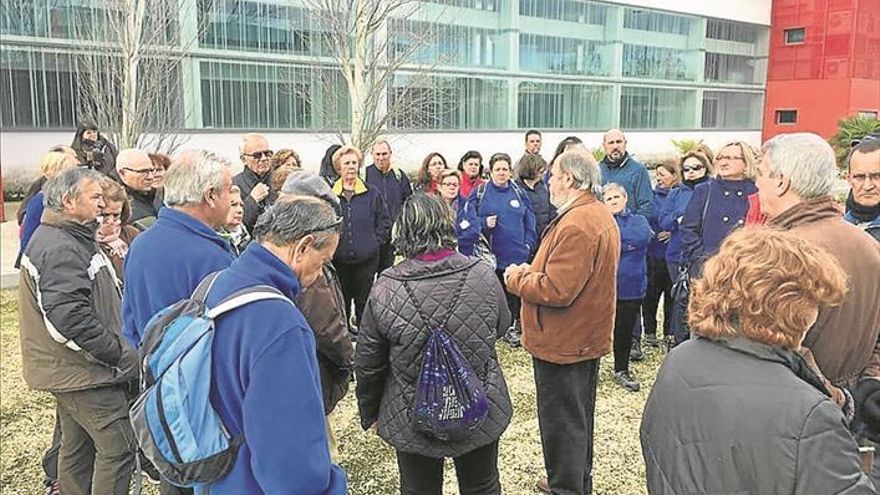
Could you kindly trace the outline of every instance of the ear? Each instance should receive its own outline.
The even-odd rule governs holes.
[[[76,200],[68,195],[63,195],[61,201],[62,205],[64,206],[65,210],[71,211],[75,209],[76,205]]]
[[[777,179],[776,192],[777,196],[783,196],[789,191],[791,187],[791,183],[790,179],[786,175],[780,174]]]

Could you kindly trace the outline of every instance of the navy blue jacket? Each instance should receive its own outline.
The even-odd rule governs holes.
[[[542,237],[543,232],[557,213],[555,208],[550,201],[550,194],[548,185],[543,180],[539,180],[535,185],[534,189],[529,188],[523,181],[517,179],[517,184],[527,193],[535,216],[537,240],[531,251],[536,251]]]
[[[601,181],[603,186],[612,182],[621,185],[627,193],[627,207],[633,212],[647,217],[651,216],[653,194],[650,177],[644,164],[637,160],[627,152],[620,164],[616,165],[608,161],[607,157],[600,162]]]
[[[758,191],[754,182],[748,179],[736,180],[711,179],[705,183],[697,185],[687,207],[681,224],[682,234],[682,259],[692,266],[701,267],[703,261],[717,252],[722,242],[731,231],[743,225],[749,208],[748,196]],[[704,206],[707,210],[703,219]],[[708,197],[708,206],[705,205]]]
[[[648,248],[648,256],[654,259],[661,260],[665,260],[666,252],[670,241],[663,242],[657,239],[657,233],[667,230],[660,228],[659,217],[664,205],[667,201],[671,190],[663,188],[658,185],[654,189],[651,214],[648,218],[649,223],[655,235],[652,238]]]
[[[647,286],[647,264],[646,259],[647,249],[652,237],[652,232],[647,220],[643,215],[631,213],[628,208],[614,216],[620,230],[621,244],[621,253],[617,275],[617,300],[637,300],[645,297]]]
[[[679,219],[683,217],[687,206],[693,194],[693,189],[685,184],[680,184],[671,190],[668,195],[657,218],[657,225],[661,231],[669,231],[671,234],[665,254],[665,260],[669,263],[680,264],[682,260],[682,251],[681,247],[682,231],[680,227]]]
[[[382,197],[385,202],[392,223],[395,221],[405,200],[413,193],[411,184],[406,174],[398,169],[392,166],[387,173],[382,173],[375,165],[371,165],[366,168],[366,184],[378,192]]]
[[[123,334],[135,349],[140,345],[146,323],[158,311],[183,299],[189,298],[200,281],[209,274],[227,268],[235,258],[231,245],[208,226],[186,214],[172,208],[161,208],[156,223],[135,238],[124,261],[124,278],[125,282],[122,305]]]
[[[498,186],[491,180],[485,184],[485,193],[481,200],[476,200],[481,187],[475,188],[470,195],[468,208],[474,208],[474,218],[478,218],[491,248],[497,259],[497,269],[502,270],[512,264],[525,263],[535,246],[537,238],[535,218],[528,195],[512,182],[503,187]],[[490,229],[487,225],[486,218],[493,215],[497,215],[496,227]]]
[[[19,258],[24,251],[30,239],[40,224],[44,207],[43,203],[44,195],[42,190],[33,196],[24,207],[25,209],[25,214],[21,230]]]
[[[342,186],[342,180],[340,178],[333,187],[333,192],[340,198],[340,208],[343,219],[339,244],[333,258],[334,263],[351,264],[361,263],[378,256],[380,246],[389,242],[392,222],[383,199],[375,189],[368,187],[362,180],[358,179],[355,188],[355,193],[350,202],[344,196]]]
[[[455,213],[456,223],[455,227],[458,244],[458,252],[466,256],[473,256],[475,246],[481,233],[481,227],[480,220],[476,215],[472,208],[468,208],[468,201],[460,196],[458,196],[452,206]]]
[[[302,313],[288,300],[266,300],[252,303],[218,317],[212,353],[211,401],[226,428],[235,436],[244,433],[244,439],[230,473],[209,487],[210,494],[290,494],[303,495],[346,494],[346,475],[340,467],[331,463],[328,446],[314,335]],[[292,301],[300,291],[300,284],[294,272],[274,254],[255,242],[250,244],[241,256],[216,279],[206,301],[208,308],[215,305],[236,292],[252,286],[263,285],[275,288]]]

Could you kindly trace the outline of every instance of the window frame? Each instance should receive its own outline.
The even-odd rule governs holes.
[[[775,118],[775,125],[797,125],[799,110],[792,108],[786,109],[776,109],[774,114]],[[794,119],[792,122],[783,122],[781,117],[785,114],[793,111]]]
[[[783,40],[785,45],[798,45],[806,43],[806,27],[795,27],[793,28],[789,28],[783,29]],[[797,41],[791,41],[791,35],[798,32],[802,33],[802,38]]]

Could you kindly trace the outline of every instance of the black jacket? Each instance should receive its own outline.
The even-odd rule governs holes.
[[[48,209],[43,216],[43,221],[34,234],[22,258],[21,282],[19,288],[22,365],[25,381],[31,388],[56,392],[76,391],[124,382],[136,376],[136,354],[121,336],[121,291],[111,262],[99,248],[93,228],[67,219]]]
[[[244,213],[242,222],[250,233],[252,232],[258,218],[268,206],[272,204],[275,200],[275,196],[272,192],[260,202],[256,202],[251,196],[252,189],[259,183],[269,185],[270,172],[261,177],[256,174],[250,168],[245,167],[243,171],[232,179],[233,184],[237,185],[241,189],[241,193],[244,203]]]
[[[533,250],[537,250],[539,244],[542,237],[543,232],[550,222],[556,215],[556,210],[550,201],[550,195],[548,186],[543,180],[539,180],[535,185],[534,189],[530,188],[522,180],[517,180],[517,182],[527,194],[531,202],[536,221],[536,227],[537,241]]]
[[[799,357],[790,352],[744,339],[727,342],[696,338],[675,348],[663,363],[646,405],[641,426],[641,443],[646,466],[648,492],[653,495],[696,493],[766,494],[876,494],[871,482],[860,470],[857,443],[848,430],[842,411],[831,399],[817,377]]]
[[[371,165],[366,168],[366,177],[365,182],[370,186],[377,190],[384,200],[392,223],[395,221],[402,206],[408,197],[412,195],[413,191],[410,181],[406,174],[393,166],[387,173],[382,173],[375,165]]]
[[[152,190],[148,192],[142,192],[124,185],[131,207],[131,217],[129,221],[141,230],[144,230],[155,222],[158,216],[159,210],[163,207],[164,199],[164,194],[163,190]]]
[[[71,144],[71,148],[75,151],[78,159],[82,165],[100,172],[112,177],[111,173],[115,172],[115,166],[117,151],[114,145],[100,134],[97,141],[91,141],[83,139],[83,132],[88,128],[94,128],[94,126],[80,124],[77,129],[75,136]]]
[[[355,352],[356,390],[362,427],[367,428],[378,420],[378,434],[398,450],[433,457],[456,457],[498,440],[510,421],[512,414],[512,405],[495,350],[495,341],[509,326],[511,317],[503,290],[492,268],[487,264],[456,253],[438,261],[428,262],[410,259],[384,271],[376,281],[365,309]],[[410,422],[408,410],[412,403],[421,365],[423,349],[430,335],[430,329],[424,328],[414,304],[403,287],[404,280],[408,283],[418,304],[434,324],[441,324],[448,311],[454,311],[445,328],[482,381],[490,404],[488,418],[464,439],[446,442],[429,437],[415,430]],[[449,308],[464,271],[466,278],[456,308]]]
[[[387,208],[380,194],[373,187],[367,187],[365,183],[358,178],[353,195],[349,201],[343,192],[341,179],[331,189],[340,199],[340,210],[343,221],[341,227],[340,240],[332,261],[336,264],[355,264],[362,263],[378,256],[380,247],[389,241],[392,224]]]

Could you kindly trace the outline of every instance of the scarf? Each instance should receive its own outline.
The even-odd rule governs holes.
[[[702,177],[695,180],[684,180],[683,183],[692,189],[693,189],[699,184],[708,180],[708,174]]]
[[[880,204],[870,207],[859,204],[855,201],[852,191],[851,190],[846,200],[846,210],[861,223],[870,222],[880,216]]]

